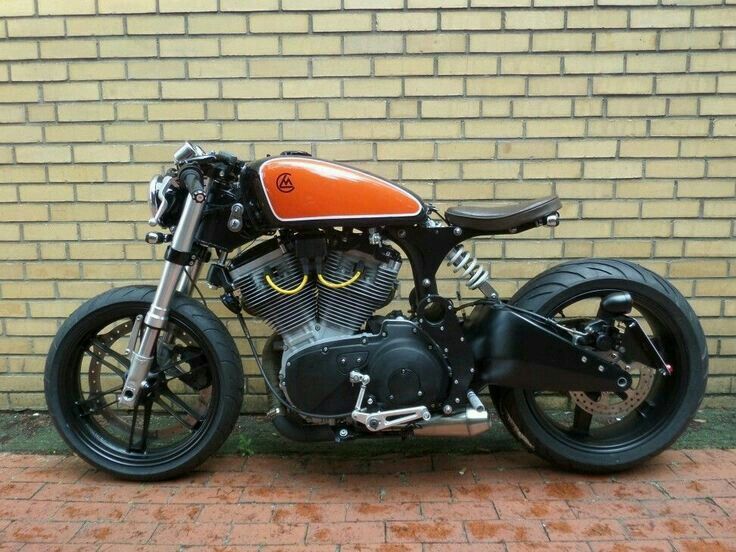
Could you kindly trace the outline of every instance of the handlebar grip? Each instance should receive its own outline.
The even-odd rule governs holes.
[[[206,194],[203,183],[203,177],[200,171],[193,167],[189,167],[182,169],[179,175],[180,180],[191,196],[196,203],[202,203],[206,198]]]

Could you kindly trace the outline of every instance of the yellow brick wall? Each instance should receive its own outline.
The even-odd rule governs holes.
[[[493,260],[491,271],[499,291],[508,296],[528,278],[566,257],[619,256],[634,260],[671,279],[701,315],[712,354],[709,404],[726,404],[736,390],[736,242],[733,225],[736,206],[736,2],[731,0],[316,0],[0,0],[0,408],[44,407],[41,393],[44,356],[58,324],[82,301],[108,288],[158,278],[160,252],[139,241],[147,229],[146,189],[149,177],[165,168],[178,144],[188,139],[250,159],[287,149],[305,149],[317,156],[350,163],[403,183],[441,207],[460,201],[510,200],[557,193],[564,199],[563,224],[556,230],[540,229],[509,239],[478,240],[473,248],[480,257]],[[249,410],[263,409],[262,382],[249,378]],[[466,290],[447,277],[440,287],[448,294]],[[247,374],[256,373],[251,359],[245,359]]]

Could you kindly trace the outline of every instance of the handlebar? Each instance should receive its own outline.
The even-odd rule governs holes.
[[[206,198],[206,192],[204,188],[202,173],[195,167],[189,166],[181,170],[179,174],[180,181],[196,203],[202,203]]]

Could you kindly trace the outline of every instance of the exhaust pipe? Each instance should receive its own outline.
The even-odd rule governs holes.
[[[428,422],[423,422],[413,430],[414,435],[418,436],[439,437],[472,437],[483,433],[489,430],[491,425],[487,410],[479,411],[470,407],[463,412],[450,416],[433,416]]]

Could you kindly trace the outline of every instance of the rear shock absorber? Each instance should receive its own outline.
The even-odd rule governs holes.
[[[460,277],[466,278],[466,285],[471,289],[478,289],[488,298],[494,301],[498,299],[498,295],[496,291],[490,283],[490,276],[488,270],[472,255],[466,250],[462,244],[457,244],[446,256],[448,266],[451,266],[455,273],[463,271]]]

